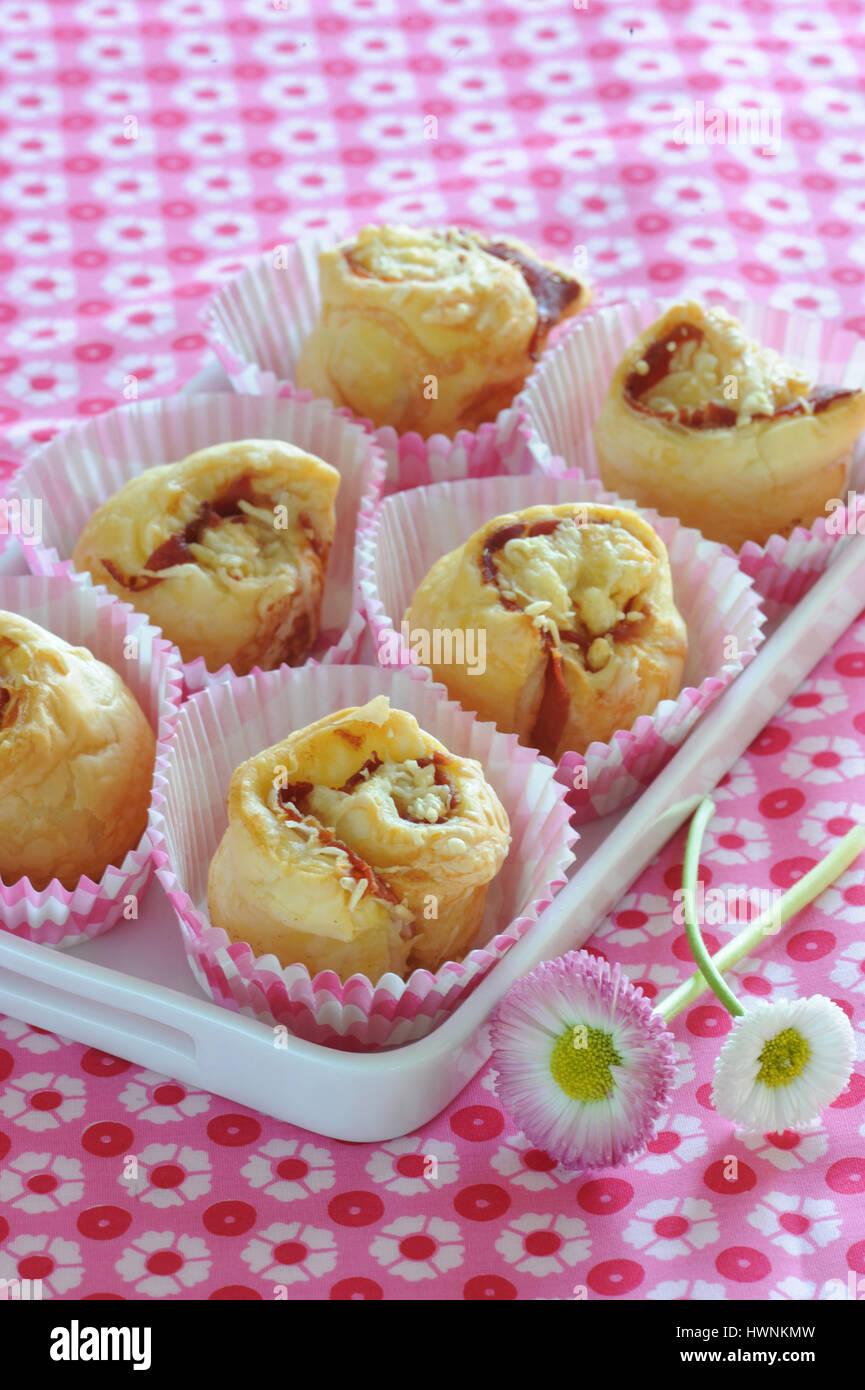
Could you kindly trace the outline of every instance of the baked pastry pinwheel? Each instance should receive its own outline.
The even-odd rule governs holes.
[[[128,852],[138,845],[146,826],[155,757],[155,736],[140,706],[119,675],[84,648],[72,646],[35,623],[13,613],[0,610],[0,877],[8,885],[26,877],[39,892],[55,878],[70,892],[84,875],[98,883],[109,865],[120,865]]]
[[[260,954],[274,953],[284,966],[302,962],[311,972],[334,970],[343,981],[358,972],[376,982],[388,970],[403,976],[412,967],[437,968],[444,960],[461,958],[481,923],[489,884],[503,864],[509,845],[509,818],[477,761],[453,755],[406,712],[392,708],[383,695],[365,705],[332,713],[245,762],[234,772],[228,796],[228,825],[211,864],[207,894],[211,922]]]
[[[414,649],[424,650],[417,634],[431,634],[426,644],[433,674],[462,705],[556,761],[568,750],[582,754],[593,741],[604,741],[679,692],[687,649],[686,627],[675,606],[667,551],[650,524],[634,511],[604,504],[568,503],[533,507],[493,518],[460,547],[439,559],[418,586],[404,620]],[[462,632],[464,651],[484,652],[484,661],[462,662],[458,643],[435,642],[435,634]]]
[[[319,255],[321,314],[303,347],[296,372],[297,383],[380,426],[393,426],[399,432],[416,431],[425,437],[437,432],[451,435],[495,418],[521,389],[553,326],[582,309],[591,297],[585,284],[539,257],[521,242],[459,229],[425,230],[403,226],[367,226],[354,237]]]
[[[149,468],[125,484],[91,516],[74,550],[73,564],[150,618],[179,649],[186,663],[201,657],[211,672],[229,663],[237,674],[304,661],[319,630],[322,595],[335,526],[334,503],[339,484],[339,473],[319,458],[282,441],[249,439],[205,448],[180,462]]]
[[[625,354],[614,375],[594,432],[602,479],[607,487],[701,531],[706,537],[738,549],[748,540],[764,545],[772,534],[787,536],[797,526],[808,526],[825,513],[828,500],[844,496],[852,448],[865,425],[865,391],[813,384],[772,350],[753,341],[727,311],[690,302],[675,305],[643,333]]]

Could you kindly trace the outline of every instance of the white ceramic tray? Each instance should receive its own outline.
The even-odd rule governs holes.
[[[276,1047],[271,1027],[217,1006],[203,996],[187,966],[174,915],[158,882],[152,883],[140,918],[67,953],[15,939],[0,930],[0,1012],[103,1050],[326,1136],[358,1142],[383,1140],[408,1133],[434,1117],[464,1086],[490,1055],[486,1020],[510,984],[540,961],[582,944],[706,793],[711,790],[862,609],[865,588],[865,536],[842,538],[827,573],[775,630],[749,666],[700,721],[669,764],[631,808],[582,828],[571,879],[525,937],[499,962],[474,993],[432,1035],[392,1051],[373,1054],[345,1053],[293,1039]],[[24,570],[20,554],[10,547],[0,568]]]

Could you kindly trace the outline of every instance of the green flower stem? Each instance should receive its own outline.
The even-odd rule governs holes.
[[[706,826],[716,812],[714,802],[709,798],[704,798],[698,806],[692,820],[688,835],[682,875],[683,905],[686,933],[691,953],[705,981],[728,1012],[735,1017],[743,1014],[744,1010],[732,990],[723,979],[713,964],[706,947],[697,921],[696,898],[700,854]]]
[[[750,923],[712,957],[705,956],[710,975],[720,976],[756,948],[765,937],[776,934],[785,923],[821,894],[857,859],[865,846],[865,826],[856,826],[811,870],[789,889],[777,904]],[[697,1000],[711,985],[700,969],[658,1004],[657,1011],[668,1022]],[[692,823],[688,848],[696,847],[692,858],[694,876],[691,882],[690,903],[687,886],[684,893],[686,918],[693,915],[696,874],[703,831],[714,810],[714,804],[708,798],[699,807]],[[698,832],[693,828],[702,812]],[[704,964],[695,953],[698,965]],[[689,861],[686,851],[686,868]]]

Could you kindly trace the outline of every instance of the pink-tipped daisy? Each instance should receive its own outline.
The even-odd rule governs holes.
[[[735,1020],[716,1062],[712,1098],[717,1113],[745,1129],[775,1134],[814,1122],[822,1106],[830,1105],[847,1086],[855,1059],[855,1042],[852,1027],[844,1012],[828,998],[818,995],[802,999],[757,1004]]]
[[[515,983],[501,1003],[491,1026],[497,1094],[532,1143],[568,1168],[580,1169],[619,1164],[645,1147],[668,1103],[677,1063],[672,1036],[663,1019],[618,967],[583,950],[541,964],[532,973]]]

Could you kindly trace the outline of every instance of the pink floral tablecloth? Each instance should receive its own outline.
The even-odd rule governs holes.
[[[518,0],[4,0],[0,25],[0,268],[2,477],[65,422],[180,387],[209,360],[198,316],[206,297],[246,256],[315,229],[338,233],[365,220],[465,221],[523,235],[560,258],[583,246],[592,278],[605,294],[642,290],[749,298],[814,310],[865,333],[865,3],[750,0],[736,6],[664,0],[651,4]],[[10,1019],[0,1020],[0,1278],[42,1278],[45,1296],[148,1298],[362,1298],[817,1299],[865,1273],[865,869],[859,865],[737,973],[746,996],[782,998],[823,991],[852,1017],[861,1051],[852,1083],[813,1132],[738,1139],[708,1104],[713,1060],[730,1020],[709,995],[675,1023],[683,1062],[670,1113],[646,1154],[628,1168],[573,1177],[528,1146],[497,1103],[488,1069],[425,1131],[385,1145],[352,1145],[326,1141]],[[865,622],[857,623],[724,782],[703,858],[706,889],[785,888],[865,812]],[[683,847],[679,834],[598,931],[591,947],[617,961],[652,995],[689,973],[685,937],[670,915]],[[676,114],[703,106],[732,110],[756,99],[784,121],[775,147],[676,143]],[[707,934],[720,943],[737,928],[730,913]]]

